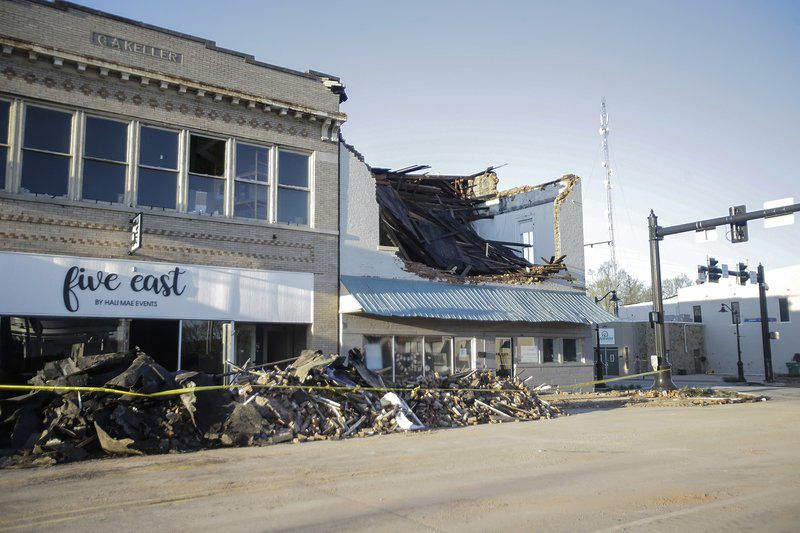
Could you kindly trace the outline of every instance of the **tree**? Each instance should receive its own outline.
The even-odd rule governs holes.
[[[663,297],[666,298],[673,296],[677,294],[678,289],[693,285],[692,280],[685,274],[679,274],[679,275],[663,280],[662,281],[662,289]]]
[[[609,291],[616,290],[620,305],[640,303],[648,300],[651,296],[649,288],[641,281],[627,273],[624,269],[618,267],[616,276],[613,275],[611,262],[604,262],[596,271],[590,270],[588,273],[592,280],[587,288],[590,295],[600,299]],[[608,296],[601,304],[608,312],[613,312],[613,303]]]

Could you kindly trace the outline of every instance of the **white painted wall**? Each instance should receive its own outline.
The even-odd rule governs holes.
[[[379,206],[376,199],[375,182],[367,165],[361,161],[344,145],[340,143],[340,275],[365,276],[399,279],[419,279],[402,269],[403,264],[394,251],[379,250]]]
[[[732,322],[730,313],[719,313],[721,303],[739,302],[741,313],[740,336],[745,374],[763,377],[764,367],[760,322],[744,322],[748,319],[758,319],[760,315],[757,285],[738,286],[729,278],[716,283],[707,283],[680,289],[677,296],[665,301],[665,313],[666,317],[681,315],[693,316],[693,305],[700,305],[705,329],[706,347],[710,369],[718,373],[735,375],[737,356],[735,327]],[[780,340],[771,340],[771,346],[774,374],[787,374],[786,362],[791,361],[795,353],[800,353],[800,265],[767,271],[765,275],[768,286],[767,297],[768,316],[777,320],[770,323],[770,331],[780,332]],[[619,317],[627,319],[646,320],[652,307],[650,303],[622,306]],[[780,322],[779,297],[788,297],[790,322]]]

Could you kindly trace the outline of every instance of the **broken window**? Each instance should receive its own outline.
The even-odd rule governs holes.
[[[442,374],[447,374],[451,373],[453,367],[452,362],[452,337],[444,337],[424,336],[425,360],[425,372],[436,372]]]
[[[456,338],[454,356],[454,373],[462,372],[471,370],[473,368],[474,350],[474,343],[472,338],[462,338],[457,340]]]
[[[364,336],[363,352],[365,356],[367,368],[391,380],[393,379],[393,368],[392,357],[393,359],[392,345],[393,339],[389,336]]]
[[[205,213],[216,215],[224,214],[225,191],[225,151],[226,141],[197,135],[191,135],[189,151],[188,202],[188,212]]]
[[[286,224],[301,225],[309,225],[310,182],[309,177],[309,156],[280,149],[278,157],[278,184],[277,207],[277,222]]]
[[[55,196],[66,196],[68,192],[68,181],[70,177],[72,113],[26,105],[22,157],[21,189],[25,192]]]
[[[178,132],[143,125],[140,129],[140,143],[138,177],[137,205],[168,209],[176,209],[178,170]]]
[[[395,248],[394,244],[391,240],[385,221],[383,219],[379,219],[379,247],[388,247]]]
[[[269,192],[269,150],[264,147],[254,146],[241,143],[236,143],[236,163],[234,193],[234,216],[239,217],[263,220],[268,220]]]
[[[123,203],[124,199],[127,164],[128,123],[96,117],[86,117],[82,184],[82,199],[116,203]]]
[[[415,380],[423,375],[423,337],[399,336],[395,338],[395,380],[403,382]]]
[[[181,325],[181,369],[199,371],[207,373],[218,374],[223,372],[224,353],[223,348],[223,321],[188,320],[182,320]]]
[[[511,376],[513,372],[512,342],[512,338],[503,338],[499,337],[495,339],[495,351],[497,362],[497,374],[500,376]]]
[[[534,248],[533,246],[534,236],[533,219],[520,220],[518,224],[519,232],[519,242],[523,245],[522,250],[522,257],[527,261],[531,263],[535,262]]]

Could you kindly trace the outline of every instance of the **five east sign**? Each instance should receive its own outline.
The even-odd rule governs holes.
[[[599,328],[599,337],[601,345],[615,345],[615,332],[614,328]]]

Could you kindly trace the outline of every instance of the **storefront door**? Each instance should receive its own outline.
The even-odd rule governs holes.
[[[609,376],[619,376],[619,365],[618,348],[602,348],[601,353],[602,359],[605,366],[605,373]]]

